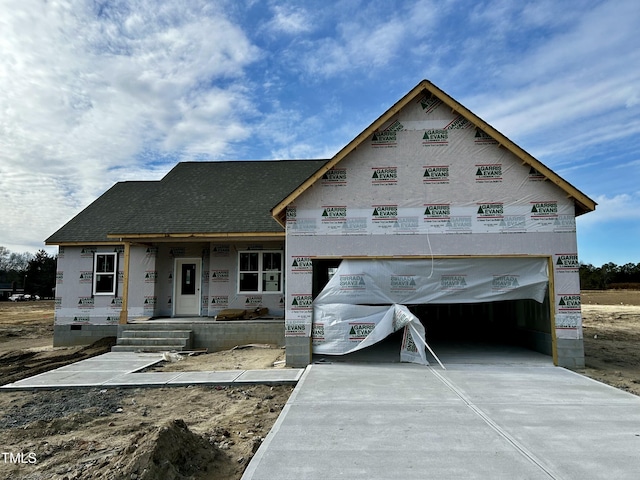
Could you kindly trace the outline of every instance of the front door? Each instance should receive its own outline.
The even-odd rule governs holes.
[[[201,272],[200,274],[201,259],[197,258],[180,258],[175,261],[174,311],[174,315],[200,315],[200,307],[201,297],[200,293],[201,285]]]

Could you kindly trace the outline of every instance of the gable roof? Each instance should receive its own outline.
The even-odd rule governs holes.
[[[335,166],[359,146],[368,140],[374,132],[380,129],[408,104],[418,99],[427,92],[438,98],[454,112],[460,114],[468,121],[498,142],[499,146],[504,147],[519,158],[525,163],[536,169],[539,173],[565,191],[568,197],[574,199],[576,216],[595,210],[596,203],[587,196],[509,139],[436,86],[427,80],[423,80],[342,149],[313,175],[307,179],[272,209],[272,214],[279,223],[284,225],[286,220],[286,207],[292,203],[306,190],[322,177],[329,170]]]
[[[181,238],[201,238],[237,235],[244,236],[267,234],[283,235],[283,228],[269,215],[272,208],[328,160],[242,161],[210,162],[184,162],[177,164],[161,181],[145,181],[121,182],[116,184],[46,240],[46,244],[91,243],[113,243],[122,238],[136,239]]]

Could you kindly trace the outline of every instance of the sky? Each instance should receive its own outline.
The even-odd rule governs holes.
[[[14,252],[58,251],[56,246],[44,246],[44,240],[119,180],[159,180],[179,161],[330,158],[419,82],[428,79],[598,203],[596,211],[577,218],[579,261],[595,265],[640,263],[640,4],[635,0],[473,0],[363,1],[175,0],[0,0],[0,245]]]

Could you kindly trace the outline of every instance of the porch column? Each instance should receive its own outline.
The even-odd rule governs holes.
[[[130,242],[124,242],[124,255],[123,278],[122,305],[120,315],[119,324],[123,325],[127,324],[128,320],[128,302],[129,280],[130,256]]]

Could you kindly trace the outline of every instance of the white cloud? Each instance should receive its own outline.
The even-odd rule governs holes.
[[[626,222],[635,222],[640,221],[640,191],[628,194],[627,193],[613,196],[599,195],[593,198],[598,204],[595,211],[581,216],[577,218],[578,225],[581,229],[598,228],[603,224],[621,221]]]
[[[250,95],[243,77],[246,67],[259,58],[260,52],[248,39],[242,30],[231,23],[210,2],[183,2],[88,3],[80,1],[50,2],[17,0],[0,6],[0,51],[0,173],[0,200],[6,212],[20,212],[19,216],[3,215],[0,219],[1,243],[10,246],[40,245],[39,240],[45,238],[112,184],[136,172],[138,179],[155,178],[167,169],[167,165],[148,167],[144,151],[156,151],[161,160],[163,154],[170,154],[170,164],[181,158],[215,158],[223,154],[231,143],[247,137],[248,131],[237,113],[247,109],[247,99]]]
[[[273,7],[273,17],[267,27],[274,32],[280,32],[288,34],[296,34],[309,32],[313,30],[313,26],[311,20],[314,16],[302,8],[297,8],[289,6],[277,5]]]

